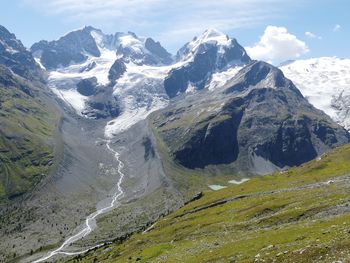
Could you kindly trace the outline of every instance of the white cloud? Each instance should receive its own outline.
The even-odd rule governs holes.
[[[264,32],[263,36],[261,36],[260,41],[252,47],[246,47],[247,52],[253,59],[269,61],[270,62],[278,62],[299,57],[303,54],[308,52],[309,48],[307,47],[306,43],[299,39],[294,35],[288,32],[288,31],[285,27],[267,26]]]
[[[336,24],[333,29],[334,32],[337,32],[341,30],[341,26],[338,24]]]
[[[307,31],[306,33],[305,31],[305,36],[309,38],[316,38],[320,40],[322,39],[322,37],[315,34],[311,32]]]

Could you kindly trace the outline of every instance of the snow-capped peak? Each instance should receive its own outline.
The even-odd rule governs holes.
[[[213,46],[218,46],[219,48],[219,52],[223,52],[224,47],[228,47],[232,44],[232,40],[228,36],[221,32],[215,29],[206,29],[200,36],[196,37],[190,42],[180,49],[177,55],[178,59],[181,60],[187,60],[191,58],[191,56],[192,56],[198,53],[202,52],[203,47],[208,45]]]
[[[216,30],[218,29],[211,28],[204,31],[203,34],[196,40],[202,43],[209,42],[215,42],[220,45],[229,45],[230,41],[230,38],[225,34],[220,31]]]
[[[148,51],[145,49],[144,44],[144,40],[139,38],[136,35],[128,33],[126,34],[124,34],[119,37],[120,45],[124,48],[128,48],[139,54],[147,53]]]

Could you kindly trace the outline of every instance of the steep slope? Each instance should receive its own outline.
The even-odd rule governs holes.
[[[202,197],[165,217],[159,220],[144,232],[135,234],[129,239],[123,242],[117,241],[111,245],[107,245],[78,257],[73,258],[70,262],[126,262],[130,261],[147,262],[345,262],[350,257],[348,236],[350,229],[349,225],[350,213],[349,207],[350,173],[350,147],[346,145],[333,151],[319,159],[289,170],[282,174],[278,173],[262,177],[256,177],[240,185],[230,186],[220,191],[204,193]]]
[[[292,80],[304,96],[317,108],[322,110],[334,120],[349,130],[350,126],[350,118],[348,109],[350,105],[350,60],[333,57],[323,57],[311,59],[292,61],[280,67],[280,68],[288,78]]]
[[[167,93],[170,98],[174,97],[180,93],[186,92],[188,90],[199,90],[204,88],[214,73],[230,68],[244,65],[250,62],[250,58],[246,53],[243,47],[239,45],[235,39],[231,39],[226,35],[214,29],[208,29],[200,36],[195,38],[179,50],[177,57],[179,61],[186,61],[185,64],[171,70],[164,82],[164,86]]]
[[[54,103],[50,100],[45,88],[44,84],[39,81],[43,79],[43,73],[31,54],[22,44],[19,40],[4,27],[0,26],[0,137],[0,203],[6,202],[31,190],[48,172],[49,167],[52,163],[53,155],[53,142],[52,138],[57,120]]]
[[[11,33],[4,27],[0,25],[0,64],[4,65],[10,69],[15,73],[25,78],[32,80],[39,80],[43,78],[42,73],[38,64],[36,63],[29,50],[24,47],[20,40],[17,39],[15,35]]]
[[[309,104],[290,80],[286,79],[280,70],[264,62],[254,62],[240,70],[225,86],[209,91],[205,90],[182,100],[176,100],[165,109],[152,115],[151,120],[159,137],[165,142],[168,148],[168,153],[175,162],[189,169],[204,168],[215,170],[214,166],[221,167],[221,171],[241,173],[265,174],[283,168],[301,164],[314,158],[331,148],[349,142],[349,135],[345,130],[336,124],[326,115]]]
[[[52,138],[57,120],[53,109],[50,105],[39,84],[34,85],[24,79],[11,73],[7,68],[0,66],[0,173],[0,204],[23,194],[32,189],[48,172],[49,167],[52,163],[53,157],[53,143]]]

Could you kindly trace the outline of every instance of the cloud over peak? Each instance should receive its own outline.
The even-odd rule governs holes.
[[[305,42],[299,39],[294,35],[288,32],[287,28],[283,27],[271,26],[267,26],[265,30],[258,43],[251,47],[246,47],[247,52],[253,59],[269,61],[274,63],[279,62],[286,60],[300,57],[303,54],[308,53],[309,49]]]

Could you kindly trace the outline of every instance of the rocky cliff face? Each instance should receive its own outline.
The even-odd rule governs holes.
[[[151,38],[147,38],[145,41],[145,48],[152,54],[153,54],[158,57],[160,62],[165,65],[169,64],[173,62],[172,55],[169,53],[167,51],[164,47],[161,46],[160,42],[156,42]]]
[[[214,91],[202,91],[181,101],[176,101],[167,108],[157,114],[152,115],[151,121],[156,128],[160,136],[168,145],[170,154],[176,162],[188,168],[209,168],[214,165],[227,169],[231,172],[242,172],[256,174],[265,174],[289,166],[295,166],[310,160],[331,148],[349,142],[349,136],[347,131],[335,123],[326,115],[309,104],[290,80],[286,79],[280,70],[264,62],[253,62],[245,67],[224,86]]]
[[[34,44],[31,48],[31,50],[35,57],[38,57],[45,68],[49,70],[55,69],[59,67],[65,67],[73,63],[80,63],[86,61],[88,55],[99,57],[100,53],[94,38],[92,37],[91,32],[96,29],[89,27],[82,28],[84,29],[71,32],[57,40],[48,42],[44,40]]]

